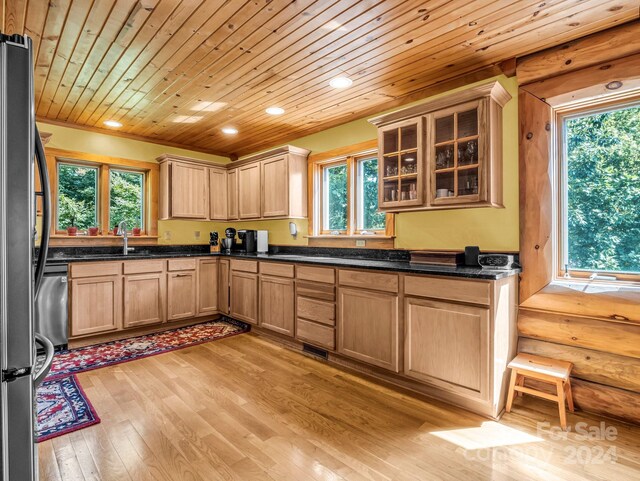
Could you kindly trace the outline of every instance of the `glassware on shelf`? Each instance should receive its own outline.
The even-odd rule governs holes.
[[[454,167],[454,145],[452,144],[436,147],[436,170],[444,169]]]

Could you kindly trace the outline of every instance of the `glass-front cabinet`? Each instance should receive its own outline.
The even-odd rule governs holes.
[[[384,208],[392,208],[423,205],[424,201],[423,151],[424,147],[424,123],[422,117],[412,120],[396,123],[380,129],[379,134],[380,155],[379,164],[379,176],[382,180],[379,184],[379,207]]]
[[[401,110],[369,120],[378,127],[380,181],[379,186],[379,208],[388,212],[411,210],[475,207],[502,207],[502,108],[512,97],[497,81]]]

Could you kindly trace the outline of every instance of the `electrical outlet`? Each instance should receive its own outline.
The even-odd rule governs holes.
[[[194,236],[195,240],[199,240],[200,238],[200,231],[194,231]]]
[[[364,240],[356,240],[356,244],[355,242],[356,247],[365,247],[366,245],[366,241]]]
[[[164,231],[163,236],[164,240],[166,241],[171,240],[171,231]]]

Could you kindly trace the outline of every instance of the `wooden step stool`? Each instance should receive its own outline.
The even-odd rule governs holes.
[[[570,411],[574,413],[574,406],[571,389],[570,374],[573,366],[571,362],[556,360],[523,353],[519,353],[507,366],[512,369],[506,408],[506,412],[510,412],[516,391],[520,397],[523,393],[532,395],[557,402],[559,407],[560,423],[563,430],[567,428],[565,405],[565,398]],[[534,379],[556,386],[556,395],[524,386],[525,378]]]

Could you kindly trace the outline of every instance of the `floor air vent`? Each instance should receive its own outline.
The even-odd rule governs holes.
[[[322,349],[303,343],[303,352],[310,354],[314,356],[319,357],[326,360],[328,359],[328,352]]]

